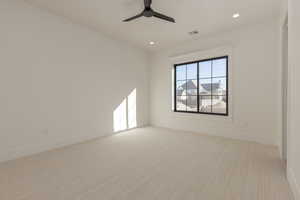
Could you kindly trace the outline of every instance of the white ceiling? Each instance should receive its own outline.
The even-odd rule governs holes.
[[[134,21],[125,23],[121,21],[142,11],[143,7],[143,0],[25,0],[31,3],[50,10],[55,13],[66,17],[77,23],[84,24],[114,38],[120,39],[134,44],[148,50],[154,50],[164,48],[178,44],[184,41],[190,40],[194,37],[200,37],[209,34],[229,30],[242,25],[256,22],[277,17],[280,11],[280,0],[153,0],[152,6],[154,10],[163,13],[176,19],[176,24],[168,23],[155,18],[147,18],[143,17]],[[193,30],[199,30],[198,36],[191,36],[187,33]],[[232,15],[238,11],[242,17],[233,20]],[[149,45],[150,40],[156,42],[154,46]]]

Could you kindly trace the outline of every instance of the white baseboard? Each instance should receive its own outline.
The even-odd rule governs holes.
[[[300,188],[295,177],[293,170],[291,168],[287,168],[287,178],[289,182],[291,189],[293,193],[294,197],[295,200],[300,200]]]
[[[90,135],[84,135],[73,137],[69,137],[63,140],[59,138],[53,138],[49,141],[45,141],[38,143],[33,143],[9,149],[6,151],[0,151],[0,163],[5,162],[12,160],[18,159],[24,157],[30,156],[44,152],[76,144],[92,140],[111,135],[115,134],[119,134],[117,133],[110,132],[107,132],[103,133],[94,133]],[[142,125],[132,129],[135,129],[147,127],[147,125]],[[122,132],[129,131],[128,129]]]
[[[231,139],[243,141],[254,142],[260,144],[271,146],[278,148],[279,151],[279,147],[277,144],[268,142],[266,141],[260,140],[256,138],[247,137],[246,134],[241,135],[243,136],[225,135],[227,136],[223,135],[214,133],[204,132],[192,130],[181,129],[166,127],[168,126],[163,126],[152,124],[151,127],[164,129],[174,131],[179,131],[192,133],[205,135],[210,136],[219,137],[227,139]]]
[[[4,152],[0,152],[0,163],[9,161],[33,155],[52,150],[79,143],[99,138],[100,137],[106,136],[107,134],[105,135],[93,135],[85,136],[87,135],[82,136],[72,137],[68,138],[68,140],[60,140],[56,138],[49,142],[49,141],[45,142],[45,141],[39,143],[27,144],[23,146],[18,147],[9,149],[8,150]]]

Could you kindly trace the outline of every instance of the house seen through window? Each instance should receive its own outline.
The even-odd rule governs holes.
[[[198,113],[205,114],[228,115],[228,55],[223,57],[215,58],[192,62],[189,63],[177,64],[174,67],[175,72],[174,75],[174,84],[175,88],[174,103],[174,108],[175,112],[181,112]]]

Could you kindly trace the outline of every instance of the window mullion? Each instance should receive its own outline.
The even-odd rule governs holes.
[[[187,106],[188,108],[188,93],[187,80],[187,67],[188,65],[185,66],[186,70],[186,81],[185,79],[186,87],[186,101],[185,99],[186,103],[186,108],[185,106],[186,111],[188,111]]]

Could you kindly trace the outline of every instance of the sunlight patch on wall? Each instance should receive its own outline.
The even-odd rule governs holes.
[[[128,106],[128,126],[129,130],[131,128],[135,128],[137,125],[136,108],[136,90],[135,88],[127,98]]]
[[[116,108],[113,114],[114,126],[114,132],[122,131],[127,129],[127,99],[124,99],[120,105]]]
[[[114,111],[113,114],[113,128],[114,132],[125,131],[123,130],[131,129],[137,127],[136,100],[136,89],[134,89],[122,102]]]

